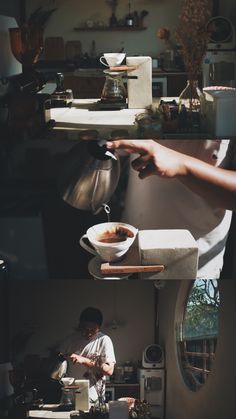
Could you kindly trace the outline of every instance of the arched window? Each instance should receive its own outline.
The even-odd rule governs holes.
[[[215,357],[217,342],[220,298],[217,280],[197,280],[189,286],[183,312],[182,320],[179,325],[178,342],[178,347],[179,359],[184,379],[188,387],[193,391],[197,391],[205,383],[211,372]]]

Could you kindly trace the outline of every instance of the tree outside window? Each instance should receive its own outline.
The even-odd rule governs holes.
[[[191,286],[186,299],[186,303],[182,321],[180,325],[178,344],[179,353],[179,357],[184,378],[187,385],[192,391],[197,391],[204,384],[211,373],[214,361],[217,344],[220,298],[218,284],[217,280],[197,280]]]

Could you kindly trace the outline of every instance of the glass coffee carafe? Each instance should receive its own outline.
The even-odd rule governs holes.
[[[74,389],[75,388],[71,387],[74,381],[74,378],[72,377],[63,377],[60,382],[61,382],[62,386],[61,391],[61,396],[60,405],[62,406],[63,410],[70,410],[74,409],[75,401]]]
[[[120,71],[118,72],[106,70],[104,72],[106,76],[105,83],[103,88],[101,97],[101,101],[107,103],[124,103],[126,102],[127,94],[126,89],[123,82],[123,72]]]
[[[60,404],[62,405],[63,409],[68,410],[66,409],[70,410],[74,409],[75,401],[75,399],[74,390],[70,388],[63,387],[62,390],[62,394]]]

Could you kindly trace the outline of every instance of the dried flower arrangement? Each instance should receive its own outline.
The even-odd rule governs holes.
[[[179,52],[182,57],[183,61],[188,77],[188,82],[186,88],[181,93],[179,97],[179,105],[183,115],[184,115],[185,125],[191,129],[199,129],[200,125],[199,115],[200,105],[200,97],[201,93],[198,87],[198,81],[200,74],[201,76],[203,58],[206,52],[208,43],[210,38],[210,34],[207,29],[207,25],[211,12],[211,0],[182,0],[182,5],[179,20],[179,25],[176,30],[175,35],[180,48]],[[186,106],[189,112],[186,114]]]
[[[161,27],[157,32],[157,37],[161,40],[168,41],[170,38],[170,31],[169,29],[165,27]]]
[[[176,39],[181,48],[180,54],[181,53],[188,76],[189,80],[197,80],[202,70],[202,61],[207,49],[207,45],[209,41],[210,35],[207,29],[206,24],[210,16],[210,0],[182,0],[182,6],[179,18],[179,25],[176,30]]]

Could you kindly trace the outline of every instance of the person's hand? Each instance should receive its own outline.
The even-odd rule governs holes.
[[[83,357],[74,353],[72,353],[69,357],[69,358],[72,362],[74,364],[82,364],[84,359]]]
[[[83,365],[87,367],[94,367],[96,363],[92,360],[83,356],[73,353],[69,355],[69,359],[71,360],[73,364],[78,364]]]
[[[186,156],[161,145],[152,140],[119,140],[107,142],[107,148],[111,150],[115,150],[119,149],[124,150],[130,154],[139,154],[139,157],[132,162],[132,167],[139,172],[139,177],[143,179],[149,176],[154,175],[171,178],[177,176],[181,176],[186,174],[186,169],[185,162]]]

